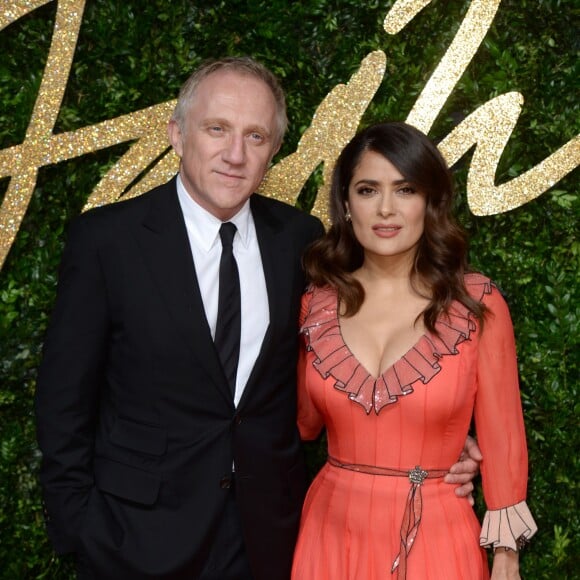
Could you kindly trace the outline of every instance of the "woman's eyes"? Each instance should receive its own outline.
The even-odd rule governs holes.
[[[356,194],[367,197],[378,193],[378,190],[376,188],[368,186],[361,186],[356,189]],[[397,194],[406,195],[410,195],[416,193],[417,190],[410,186],[407,185],[398,187],[395,191]]]
[[[367,186],[363,186],[356,189],[356,193],[359,195],[364,196],[369,196],[375,193],[376,193],[376,189]]]

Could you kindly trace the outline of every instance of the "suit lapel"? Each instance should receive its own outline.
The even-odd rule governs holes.
[[[263,367],[270,355],[271,350],[278,343],[277,336],[280,331],[280,320],[284,320],[283,312],[288,309],[289,289],[293,282],[294,273],[291,266],[292,262],[289,255],[290,249],[287,241],[280,234],[284,225],[269,209],[261,197],[254,194],[251,198],[251,209],[256,229],[266,284],[268,298],[270,323],[264,338],[259,355],[255,363],[238,406],[242,406],[247,398],[252,396],[252,390],[257,384]]]
[[[197,279],[185,223],[178,199],[174,179],[158,192],[152,199],[150,210],[143,221],[142,226],[137,235],[154,280],[175,325],[201,365],[205,368],[217,387],[228,401],[232,401],[211,336]]]

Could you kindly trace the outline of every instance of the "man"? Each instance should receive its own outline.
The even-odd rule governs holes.
[[[36,396],[38,438],[43,457],[41,472],[49,534],[58,553],[76,552],[80,578],[134,579],[287,580],[306,481],[296,426],[295,375],[300,297],[305,285],[300,259],[304,248],[324,231],[318,220],[282,203],[254,194],[281,142],[286,126],[285,97],[275,77],[250,58],[230,58],[205,64],[185,83],[168,130],[170,142],[181,159],[179,176],[138,198],[85,213],[72,224],[61,268],[58,296],[47,336]],[[223,222],[233,222],[233,249],[241,297],[224,302],[239,302],[238,329],[239,352],[226,360],[217,346],[222,305],[221,260],[229,243],[220,234]],[[465,475],[455,478],[462,483],[474,477],[470,464]],[[460,493],[470,492],[470,483]]]

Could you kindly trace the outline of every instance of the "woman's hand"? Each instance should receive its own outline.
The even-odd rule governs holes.
[[[512,550],[501,548],[497,548],[494,554],[491,580],[521,580],[519,572],[519,553]]]

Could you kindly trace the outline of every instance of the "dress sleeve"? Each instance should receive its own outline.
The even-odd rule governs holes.
[[[307,336],[301,331],[297,373],[298,405],[298,426],[301,438],[304,440],[313,440],[317,438],[323,427],[323,419],[311,398],[308,389],[308,380],[312,378],[311,374],[313,370],[312,366],[308,361],[312,356],[307,347]],[[302,329],[308,315],[310,302],[312,297],[312,291],[310,290],[303,295],[301,304],[300,323],[300,328]]]
[[[528,461],[525,431],[520,397],[515,342],[512,323],[507,305],[497,289],[493,288],[491,293],[485,297],[484,301],[489,310],[479,342],[477,371],[478,377],[478,387],[475,408],[476,433],[483,456],[481,467],[485,500],[488,510],[485,515],[480,538],[480,545],[494,548],[503,547],[516,550],[536,533],[537,527],[526,503]]]

